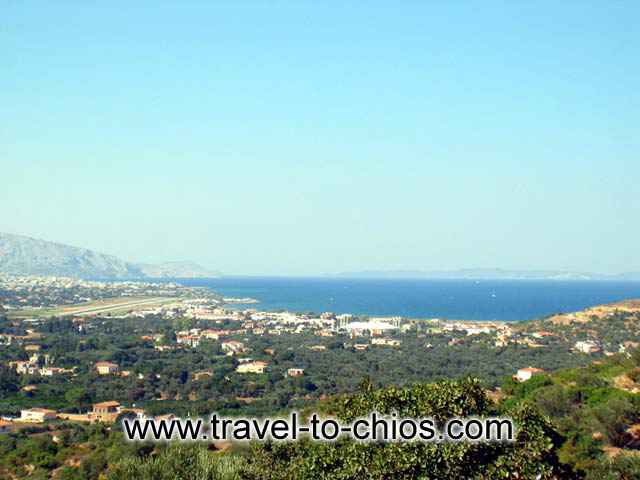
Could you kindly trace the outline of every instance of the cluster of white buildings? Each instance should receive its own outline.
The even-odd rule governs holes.
[[[366,335],[375,336],[379,336],[398,331],[400,327],[398,325],[375,319],[372,319],[368,321],[359,321],[347,323],[342,329],[343,329],[352,336],[361,336]]]
[[[220,340],[221,338],[233,335],[243,335],[247,333],[247,329],[243,328],[234,330],[224,329],[207,329],[193,328],[193,329],[176,332],[176,343],[187,346],[196,347],[199,345],[201,340]]]
[[[15,369],[17,374],[24,375],[38,375],[48,377],[64,374],[74,374],[76,369],[68,369],[52,366],[53,360],[48,354],[32,353],[28,360],[9,361],[9,367]]]
[[[184,346],[197,347],[203,339],[218,340],[224,336],[252,334],[257,335],[272,335],[309,333],[322,337],[330,337],[340,333],[346,333],[353,337],[366,335],[373,336],[380,336],[405,331],[412,326],[404,323],[402,317],[384,317],[374,318],[364,321],[354,321],[354,317],[349,314],[336,315],[327,311],[318,316],[312,316],[287,312],[268,312],[249,309],[243,311],[231,310],[220,307],[195,304],[187,307],[183,312],[188,317],[203,320],[210,320],[216,323],[230,322],[239,322],[239,328],[229,329],[207,329],[195,328],[176,332],[177,343]]]

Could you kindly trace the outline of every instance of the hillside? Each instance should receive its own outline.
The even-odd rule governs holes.
[[[635,350],[630,353],[620,354],[596,361],[584,367],[560,370],[551,374],[538,375],[523,383],[510,381],[503,385],[502,395],[506,395],[502,408],[510,408],[517,404],[526,403],[533,405],[547,417],[561,435],[562,443],[557,453],[561,462],[572,467],[578,478],[597,479],[624,479],[639,478],[640,464],[640,350]]]
[[[182,278],[216,276],[193,262],[173,262],[156,265],[152,264],[141,265],[125,261],[114,256],[100,253],[91,250],[14,234],[0,233],[0,273],[16,275],[66,276],[71,277],[117,279],[151,277],[155,278],[168,277],[178,277]]]
[[[202,479],[210,472],[225,472],[229,476],[211,477],[254,480],[307,479],[367,479],[393,478],[409,480],[414,478],[469,479],[503,478],[514,479],[630,480],[640,478],[640,395],[618,385],[620,377],[637,386],[640,379],[640,353],[618,355],[584,367],[562,370],[555,373],[538,375],[523,383],[507,380],[498,396],[502,399],[494,402],[477,380],[447,380],[434,383],[376,389],[364,383],[359,393],[331,397],[306,410],[306,415],[314,411],[349,421],[362,416],[373,410],[384,413],[395,412],[401,416],[447,418],[456,415],[498,416],[513,418],[519,427],[515,442],[486,444],[461,442],[450,444],[401,443],[312,442],[306,441],[264,444],[256,442],[249,447],[251,455],[247,455],[246,448],[233,447],[224,455],[215,453],[205,445],[174,444],[165,449],[155,449],[152,455],[142,456],[129,453],[116,459],[107,469],[106,476],[110,480],[166,478],[188,478],[182,474],[187,463]]]
[[[591,307],[579,312],[553,315],[544,321],[556,325],[567,325],[579,323],[586,323],[594,321],[610,319],[621,313],[627,313],[631,314],[640,313],[640,300],[631,299],[613,303]]]
[[[16,417],[24,408],[41,407],[59,411],[59,418],[36,425],[11,425],[8,435],[0,435],[0,478],[50,478],[60,480],[92,480],[224,478],[241,480],[378,479],[445,479],[627,480],[640,478],[640,312],[637,299],[587,310],[611,309],[612,314],[566,325],[543,320],[522,323],[522,329],[514,327],[509,342],[495,346],[493,335],[433,330],[432,324],[397,337],[401,343],[393,347],[378,345],[360,350],[345,347],[346,337],[320,337],[283,332],[269,336],[247,333],[244,320],[226,325],[225,337],[239,339],[252,357],[269,364],[266,375],[248,377],[236,370],[239,359],[220,354],[222,342],[202,342],[194,348],[178,347],[174,307],[168,315],[97,316],[84,319],[82,331],[71,319],[54,319],[31,326],[17,321],[0,321],[0,334],[13,337],[16,344],[2,350],[6,366],[25,357],[20,338],[53,356],[55,368],[71,369],[76,374],[33,377],[0,364],[0,416]],[[452,416],[511,417],[518,422],[516,443],[320,442],[227,444],[211,443],[144,445],[124,441],[119,425],[85,424],[69,421],[70,409],[85,412],[98,402],[115,401],[127,408],[134,405],[150,416],[219,415],[250,418],[274,416],[296,410],[305,417],[315,412],[349,422],[374,410],[417,418],[433,416],[443,421]],[[97,376],[92,367],[98,358],[120,363],[127,375]],[[600,347],[596,352],[575,351],[576,342],[590,340]],[[532,365],[535,369],[527,381],[513,374]],[[183,326],[196,326],[201,320],[178,317]],[[289,368],[304,367],[303,376],[289,377]],[[154,339],[167,335],[161,344]]]

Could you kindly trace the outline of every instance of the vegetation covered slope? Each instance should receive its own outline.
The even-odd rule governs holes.
[[[519,432],[515,444],[477,444],[469,443],[447,444],[413,443],[367,444],[342,441],[331,443],[300,442],[287,444],[257,443],[247,452],[235,453],[237,460],[230,464],[226,454],[208,453],[205,446],[190,446],[199,456],[201,478],[220,479],[353,479],[436,479],[470,478],[628,480],[640,478],[640,439],[637,433],[640,420],[640,395],[620,387],[619,378],[624,375],[632,383],[640,380],[640,351],[631,356],[619,355],[587,367],[563,370],[551,375],[537,376],[522,384],[507,380],[503,388],[504,399],[495,404],[475,380],[448,381],[397,388],[374,389],[367,385],[356,395],[335,397],[318,405],[319,409],[348,420],[373,410],[418,416],[432,415],[441,419],[454,415],[509,415],[518,422]],[[109,478],[113,480],[128,478],[171,478],[152,474],[163,464],[163,474],[177,478],[196,478],[182,474],[180,457],[185,459],[184,446],[170,446],[154,457],[124,459],[111,466]],[[211,474],[213,467],[204,465],[217,464],[224,458],[225,474]],[[189,469],[195,464],[189,461]]]
[[[365,383],[358,394],[333,397],[318,404],[312,409],[348,420],[374,410],[417,416],[431,416],[442,419],[455,415],[509,415],[517,421],[519,429],[515,444],[460,443],[456,444],[411,443],[367,444],[342,441],[331,443],[300,442],[287,444],[263,443],[234,447],[231,452],[220,452],[206,444],[154,444],[125,442],[117,428],[109,429],[99,425],[85,426],[66,424],[37,427],[0,437],[0,474],[10,478],[54,478],[62,480],[97,479],[121,480],[135,478],[144,480],[181,479],[237,480],[308,479],[461,479],[466,478],[628,480],[640,478],[640,462],[637,426],[640,421],[640,395],[631,391],[640,379],[640,351],[629,356],[619,355],[586,367],[562,370],[550,375],[536,376],[523,384],[505,380],[499,402],[475,380],[444,381],[431,384],[376,389]],[[622,375],[632,383],[619,384]]]

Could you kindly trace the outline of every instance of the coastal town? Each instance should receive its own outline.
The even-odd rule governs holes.
[[[306,313],[261,311],[255,299],[226,298],[207,289],[186,287],[173,283],[87,281],[65,278],[0,276],[0,354],[3,376],[16,382],[9,401],[1,402],[0,433],[28,424],[57,421],[114,423],[120,415],[172,415],[182,399],[206,401],[211,397],[225,400],[217,405],[225,408],[252,407],[272,395],[290,406],[354,387],[340,375],[332,375],[332,368],[348,369],[349,362],[405,365],[418,378],[449,371],[445,361],[438,371],[421,370],[406,359],[419,355],[425,363],[482,352],[490,359],[516,351],[519,359],[510,371],[496,367],[488,377],[499,393],[496,371],[521,383],[560,365],[577,365],[632,350],[640,345],[640,330],[628,318],[640,316],[640,303],[631,302],[602,306],[532,322],[485,322],[457,320],[359,316],[347,313]],[[354,376],[370,375],[370,371],[347,370]],[[281,382],[290,390],[282,401]],[[77,391],[89,385],[91,393]],[[78,404],[69,402],[77,395]]]

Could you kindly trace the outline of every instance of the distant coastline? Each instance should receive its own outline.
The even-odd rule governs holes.
[[[456,270],[440,270],[436,271],[414,270],[389,270],[344,272],[324,275],[331,278],[376,279],[421,279],[444,280],[513,280],[578,281],[640,281],[640,272],[628,272],[617,274],[608,274],[555,270],[519,270],[497,269],[460,269]]]

